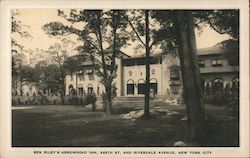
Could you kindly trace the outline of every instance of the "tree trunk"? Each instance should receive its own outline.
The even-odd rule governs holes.
[[[63,85],[61,97],[62,103],[63,105],[65,103],[64,99],[65,93],[65,86],[64,75],[61,77],[63,77],[62,82],[62,87]]]
[[[145,85],[146,83],[145,90],[145,96],[144,113],[144,119],[149,119],[150,117],[149,107],[150,95],[150,82],[149,84],[150,78],[150,50],[149,43],[150,39],[149,34],[149,17],[148,12],[150,11],[146,10],[145,11],[145,19],[146,27],[145,25],[146,31],[145,29],[146,33],[146,44],[145,42],[146,48],[146,61],[147,59],[146,64],[146,81]]]
[[[105,100],[106,106],[105,104],[106,108],[105,112],[109,114],[113,114],[112,99],[112,94],[111,85],[107,85],[109,86],[105,86],[106,96],[106,102]]]
[[[22,87],[23,82],[21,78],[20,81],[19,89],[20,93],[20,96],[23,96],[23,92]]]
[[[203,94],[203,92],[201,86],[202,83],[201,82],[200,72],[198,64],[198,57],[197,52],[196,41],[194,29],[194,25],[192,11],[186,11],[187,19],[188,36],[189,40],[190,49],[191,59],[193,63],[193,67],[195,78],[194,76],[197,92],[198,90],[198,98],[200,98],[200,101],[203,114],[204,112]],[[204,113],[203,115],[205,115]]]
[[[204,112],[202,107],[201,106],[201,97],[199,89],[197,85],[199,85],[197,77],[198,77],[196,66],[194,60],[194,55],[196,55],[191,53],[195,53],[193,49],[196,49],[195,42],[196,41],[189,41],[191,40],[195,40],[195,38],[189,38],[190,34],[189,30],[187,28],[187,22],[186,13],[185,15],[183,11],[176,11],[176,28],[177,38],[179,49],[179,54],[181,66],[182,74],[182,78],[184,89],[184,99],[186,104],[189,127],[192,140],[198,141],[202,140],[202,139],[204,132]],[[191,26],[189,29],[192,29]]]

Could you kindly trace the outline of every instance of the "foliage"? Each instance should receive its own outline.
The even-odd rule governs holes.
[[[64,81],[64,79],[61,75],[61,73],[58,65],[54,64],[46,65],[46,63],[42,61],[37,64],[36,64],[34,69],[35,73],[34,74],[35,82],[39,89],[43,90],[44,91],[50,89],[51,93],[57,94],[55,93],[60,92],[65,88],[65,87],[60,83]]]
[[[239,64],[239,42],[240,41],[231,39],[229,40],[223,41],[222,45],[223,53],[224,56],[228,61],[231,66],[238,66]]]
[[[29,83],[34,83],[35,81],[34,72],[34,68],[27,65],[23,65],[25,66],[22,66],[20,70],[20,74],[19,74],[22,81]]]
[[[67,57],[63,65],[63,68],[66,73],[70,73],[70,74],[75,71],[79,69],[82,63],[83,62],[87,60],[86,56],[83,54],[78,54],[80,55],[70,56],[72,57]]]
[[[77,35],[79,40],[84,43],[76,49],[81,53],[86,54],[90,59],[95,68],[96,72],[101,78],[101,82],[105,87],[106,92],[109,97],[109,104],[112,108],[111,95],[111,88],[113,80],[116,76],[117,66],[114,59],[118,56],[118,53],[123,45],[125,45],[129,37],[126,33],[127,17],[125,10],[81,10],[71,9],[69,15],[63,10],[58,10],[58,16],[59,16],[67,20],[72,26],[65,25],[59,22],[52,22],[44,25],[43,28],[46,33],[52,36],[60,36],[73,34]],[[82,23],[82,29],[79,29],[73,26],[76,23]]]
[[[22,28],[26,27],[30,27],[29,26],[22,24],[22,22],[15,17],[21,14],[20,13],[18,10],[11,10],[11,32],[12,34],[15,33],[19,34],[21,37],[31,37],[31,35],[29,34],[30,33],[26,31]]]
[[[203,22],[209,25],[212,29],[221,34],[228,34],[233,38],[237,40],[238,38],[239,40],[239,10],[235,10],[231,9],[233,10],[213,10],[195,11],[193,12],[195,17],[194,20],[196,24],[196,27],[198,24],[202,24]]]
[[[86,99],[84,103],[86,105],[90,104],[94,104],[97,100],[96,96],[93,94],[87,94],[86,97]]]

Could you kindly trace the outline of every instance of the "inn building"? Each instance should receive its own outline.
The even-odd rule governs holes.
[[[182,89],[180,67],[179,59],[177,53],[159,53],[151,56],[150,65],[150,89],[152,94],[159,96],[164,96],[169,95],[176,96],[181,95]],[[122,54],[116,58],[117,70],[117,77],[113,80],[116,88],[115,95],[118,96],[143,96],[145,89],[145,75],[146,71],[145,67],[146,63],[145,56],[141,55],[129,56],[125,54]],[[91,62],[87,61],[82,63],[81,69],[70,74],[66,76],[66,95],[71,95],[74,90],[78,95],[80,95],[93,92],[98,95],[104,92],[104,86],[100,82],[100,77],[96,75],[94,68]]]
[[[230,66],[230,65],[223,55],[223,51],[220,43],[212,47],[200,49],[198,51],[199,66],[201,75],[202,85],[201,84],[204,94],[208,93],[208,87],[215,89],[216,88],[223,91],[225,87],[239,87],[239,66]],[[182,80],[180,68],[180,63],[178,53],[174,52],[170,53],[166,52],[151,55],[150,66],[150,92],[157,97],[171,97],[178,98],[182,96],[183,90]],[[114,80],[115,88],[115,95],[119,97],[122,96],[144,96],[145,86],[146,61],[144,55],[138,55],[130,56],[121,52],[116,59],[117,68],[117,76]],[[70,74],[66,75],[65,79],[66,85],[66,95],[74,95],[72,94],[82,95],[94,92],[97,96],[105,92],[104,87],[100,82],[100,77],[96,75],[93,65],[90,61],[85,61],[78,70]]]

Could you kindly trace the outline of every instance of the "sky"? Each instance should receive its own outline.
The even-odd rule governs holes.
[[[19,38],[17,35],[16,38],[20,44],[24,46],[26,50],[31,49],[31,50],[35,50],[36,48],[46,50],[53,44],[60,41],[58,38],[52,38],[47,35],[42,29],[43,25],[53,21],[59,21],[63,23],[67,21],[62,18],[57,16],[57,10],[55,9],[20,9],[19,11],[21,14],[16,17],[16,18],[29,27],[24,27],[24,29],[28,31],[31,34],[32,38],[24,39],[26,38]],[[201,48],[210,47],[222,41],[230,38],[229,35],[223,35],[219,34],[212,29],[208,27],[204,27],[202,32],[200,35],[196,29],[195,33],[196,31],[196,38],[197,48]],[[131,55],[133,54],[133,48],[126,48],[127,52],[124,52]]]

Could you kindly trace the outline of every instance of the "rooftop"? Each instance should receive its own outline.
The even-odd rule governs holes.
[[[219,43],[218,43],[215,45],[211,47],[204,48],[198,49],[198,55],[200,56],[204,55],[219,54],[223,53],[225,48],[225,46],[224,48],[225,44],[233,41],[234,43],[236,42],[231,39],[223,41]]]

